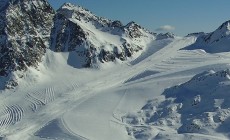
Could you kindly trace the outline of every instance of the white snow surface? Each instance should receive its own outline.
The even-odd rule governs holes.
[[[202,140],[209,139],[213,140],[220,139],[229,139],[229,120],[230,114],[229,105],[229,72],[230,52],[210,54],[200,50],[182,50],[180,49],[190,45],[196,41],[196,37],[187,37],[183,38],[169,39],[153,41],[135,60],[131,59],[120,63],[107,62],[97,69],[84,68],[78,69],[68,65],[67,60],[72,52],[59,53],[47,50],[46,56],[43,59],[38,68],[31,68],[26,72],[16,72],[14,77],[20,84],[14,89],[10,89],[2,90],[0,94],[0,138],[8,140],[105,140],[124,140],[139,139],[143,140],[156,139],[185,139]],[[71,63],[77,62],[74,58]]]

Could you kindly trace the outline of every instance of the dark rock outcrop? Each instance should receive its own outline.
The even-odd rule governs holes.
[[[119,59],[123,61],[127,59],[127,57],[132,57],[135,52],[142,50],[144,46],[139,43],[143,39],[149,38],[149,40],[154,40],[155,35],[134,22],[131,22],[124,26],[119,20],[113,21],[105,18],[99,17],[91,13],[90,11],[79,6],[76,6],[69,3],[66,3],[58,10],[54,18],[54,26],[52,30],[51,37],[51,49],[57,52],[68,52],[75,51],[79,55],[86,59],[82,65],[83,66],[92,66],[92,62],[103,62],[101,63],[112,61]],[[105,34],[109,34],[109,36],[113,36],[115,38],[120,38],[119,43],[115,43],[108,38]],[[104,37],[98,36],[98,34],[104,34]],[[105,40],[101,41],[102,37]],[[106,49],[111,48],[108,50]]]
[[[11,72],[17,70],[25,70],[29,66],[37,66],[38,62],[40,62],[42,57],[46,51],[48,44],[49,40],[50,30],[52,26],[52,20],[54,13],[54,11],[50,5],[44,0],[15,0],[9,1],[5,0],[2,4],[0,8],[0,60],[0,76],[7,76]]]

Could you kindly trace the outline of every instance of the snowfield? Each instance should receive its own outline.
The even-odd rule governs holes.
[[[166,39],[153,41],[149,47],[145,49],[139,57],[122,62],[117,59],[116,62],[107,62],[94,69],[86,68],[78,69],[68,64],[69,55],[74,52],[58,52],[48,51],[42,62],[37,69],[31,68],[26,73],[16,72],[15,77],[20,83],[15,89],[2,90],[0,96],[1,100],[0,111],[0,132],[2,139],[13,140],[21,139],[26,140],[44,140],[48,139],[59,140],[123,140],[140,139],[144,140],[151,139],[192,139],[196,140],[213,139],[229,139],[229,129],[230,106],[228,96],[229,92],[230,76],[229,68],[230,56],[230,52],[216,53],[210,54],[200,49],[194,50],[183,50],[181,49],[192,44],[196,41],[196,37],[184,37],[186,38]],[[75,58],[70,61],[76,63]]]
[[[0,0],[0,114],[0,140],[138,140],[163,140],[167,139],[178,140],[224,140],[230,139],[230,85],[230,20],[224,23],[212,33],[192,33],[185,37],[179,37],[171,33],[159,34],[151,32],[132,21],[124,25],[120,20],[113,21],[96,15],[85,8],[68,3],[63,4],[56,12],[46,0]]]

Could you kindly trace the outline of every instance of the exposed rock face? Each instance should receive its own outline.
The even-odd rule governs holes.
[[[39,61],[40,63],[41,58],[44,54],[46,50],[49,40],[50,30],[52,26],[52,18],[54,14],[54,11],[48,3],[44,0],[14,0],[10,1],[4,0],[6,1],[2,1],[0,8],[0,68],[1,66],[0,72],[0,76],[4,76],[8,75],[11,71],[20,70],[25,70],[27,66],[36,66]]]
[[[158,40],[170,38],[174,39],[175,37],[176,36],[172,33],[169,32],[164,34],[162,33],[158,34],[156,38]]]
[[[87,67],[98,66],[98,64],[118,60],[123,61],[133,57],[135,53],[140,51],[157,38],[157,34],[150,32],[134,22],[131,22],[124,26],[120,21],[116,20],[114,21],[94,15],[89,10],[85,9],[80,6],[76,6],[69,3],[65,4],[55,12],[46,0],[0,0],[0,77],[3,78],[8,79],[10,87],[16,85],[14,78],[12,78],[13,72],[18,70],[20,71],[27,70],[28,67],[37,67],[42,58],[45,54],[47,49],[51,49],[55,52],[69,52],[68,64],[78,68],[83,67]],[[170,37],[172,36],[166,34],[164,38]]]
[[[95,62],[103,62],[113,61],[117,58],[123,61],[127,59],[127,57],[132,57],[133,53],[143,49],[144,46],[146,46],[146,40],[151,41],[155,39],[155,34],[151,33],[134,22],[131,22],[124,26],[120,21],[114,21],[97,16],[93,14],[89,11],[81,7],[66,3],[58,10],[54,18],[54,28],[52,29],[51,42],[51,46],[52,50],[59,52],[63,52],[74,51],[78,53],[76,54],[85,58],[85,59],[81,66],[91,66]]]
[[[54,18],[54,28],[51,30],[53,31],[52,34],[51,43],[53,47],[53,50],[59,52],[70,51],[74,51],[77,45],[79,46],[83,44],[86,39],[86,34],[80,26],[67,19],[62,13],[57,13]]]
[[[124,28],[126,32],[127,35],[128,33],[129,37],[134,38],[139,38],[144,35],[142,33],[140,30],[142,29],[142,27],[134,22],[131,22],[127,24]]]
[[[148,31],[134,22],[131,22],[124,26],[119,20],[114,21],[104,18],[96,16],[88,10],[83,8],[80,6],[76,6],[69,3],[65,4],[55,12],[51,7],[46,0],[1,0],[0,5],[0,76],[7,76],[10,72],[18,70],[26,70],[27,67],[32,66],[36,66],[41,61],[41,57],[45,54],[47,47],[56,52],[76,52],[77,58],[81,57],[82,62],[80,62],[82,67],[89,67],[94,64],[118,60],[124,61],[133,56],[134,53],[144,49],[147,45],[147,44],[156,39],[156,34]]]

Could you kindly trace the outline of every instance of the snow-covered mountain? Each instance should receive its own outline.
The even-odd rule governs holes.
[[[15,86],[19,83],[16,82],[12,72],[19,70],[24,72],[30,66],[37,67],[45,53],[47,48],[49,45],[49,38],[51,30],[52,24],[53,24],[52,20],[54,13],[54,11],[50,5],[44,0],[1,0],[0,3],[0,46],[0,77],[1,81],[0,88],[4,87],[5,79],[9,86]]]
[[[76,68],[89,67],[100,67],[100,65],[106,62],[120,62],[137,58],[154,40],[158,40],[170,38],[174,38],[174,34],[159,34],[153,33],[142,27],[135,22],[131,22],[124,26],[120,21],[114,21],[104,18],[95,15],[88,10],[80,6],[76,6],[69,3],[65,3],[55,12],[46,0],[17,0],[13,1],[7,0],[3,0],[1,4],[0,32],[1,36],[0,41],[1,50],[0,65],[1,66],[0,73],[1,78],[6,80],[0,85],[4,88],[4,83],[7,83],[7,87],[16,86],[18,83],[15,77],[23,77],[23,75],[19,76],[15,75],[14,71],[27,71],[29,67],[37,67],[40,63],[45,55],[47,50],[51,50],[55,52],[68,53],[67,63],[71,66]]]
[[[76,55],[80,56],[79,60],[81,60],[79,66],[85,66],[89,67],[99,62],[104,63],[104,62],[113,61],[116,59],[123,61],[130,57],[132,57],[134,53],[144,49],[150,43],[155,39],[156,34],[150,32],[143,28],[139,25],[134,22],[131,22],[124,26],[120,21],[113,21],[105,18],[99,17],[95,15],[88,10],[80,6],[76,6],[69,3],[65,3],[62,7],[58,9],[56,14],[54,18],[54,25],[51,36],[51,47],[53,51],[60,52],[71,52],[75,51]]]
[[[1,55],[0,60],[0,68],[1,66],[0,75],[3,76],[7,76],[11,71],[20,70],[25,70],[29,66],[37,66],[37,63],[41,62],[41,58],[44,54],[48,45],[50,32],[52,25],[52,19],[54,12],[50,5],[44,0],[33,0],[29,1],[25,0],[7,0],[1,1],[0,16],[0,51]]]
[[[214,31],[210,33],[204,33],[190,34],[189,36],[193,35],[198,36],[196,43],[192,44],[192,45],[185,48],[186,49],[192,50],[195,49],[202,49],[206,51],[206,52],[213,53],[226,52],[230,51],[229,42],[230,44],[230,21],[225,21],[220,27]]]
[[[0,114],[0,139],[15,140],[48,140],[52,139],[61,140],[131,140],[135,139],[144,140],[150,139],[201,140],[226,140],[230,138],[229,129],[230,108],[229,103],[230,66],[229,29],[229,20],[212,33],[192,33],[185,37],[177,37],[173,33],[159,34],[153,33],[133,22],[124,25],[119,20],[114,21],[97,16],[85,8],[67,3],[63,5],[55,12],[46,0],[0,0]]]
[[[164,33],[166,34],[162,33],[158,34],[156,37],[157,40],[166,39],[170,38],[174,39],[176,37],[173,33],[167,32],[169,33]]]

